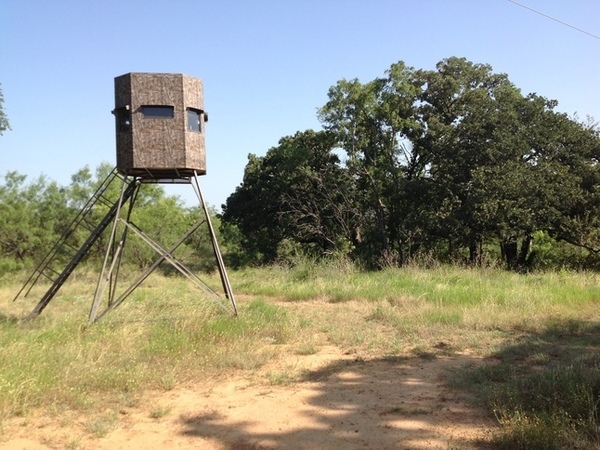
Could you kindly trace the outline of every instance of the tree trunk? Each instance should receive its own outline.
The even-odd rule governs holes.
[[[512,270],[516,267],[518,257],[517,252],[518,248],[516,239],[512,238],[509,238],[501,241],[501,253],[503,258],[506,263],[507,269]]]
[[[531,234],[527,234],[522,240],[521,247],[517,261],[517,268],[523,268],[526,266],[529,254],[530,254],[533,240],[533,236]]]
[[[512,270],[517,270],[522,269],[526,266],[529,255],[531,251],[531,246],[533,241],[533,237],[531,234],[527,234],[522,240],[520,249],[519,250],[517,239],[512,237],[501,241],[501,250],[502,256],[506,264],[507,269]]]
[[[480,242],[476,240],[472,240],[469,247],[469,260],[472,265],[481,265],[481,247]]]

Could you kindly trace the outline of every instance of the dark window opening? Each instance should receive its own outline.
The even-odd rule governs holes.
[[[187,130],[194,132],[201,132],[201,117],[202,111],[197,109],[189,108],[187,110]]]
[[[131,114],[129,108],[121,107],[123,108],[118,108],[115,112],[117,130],[121,132],[126,132],[130,131],[131,127]]]
[[[141,107],[141,112],[145,118],[174,118],[174,106],[156,105],[145,105]]]

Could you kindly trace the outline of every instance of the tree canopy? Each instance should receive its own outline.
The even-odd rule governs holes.
[[[295,242],[312,254],[323,255],[351,246],[356,237],[356,222],[357,210],[352,202],[355,196],[351,191],[354,187],[347,171],[342,168],[339,158],[334,151],[335,137],[332,133],[308,131],[280,139],[279,146],[269,149],[264,157],[249,155],[242,184],[228,199],[223,208],[223,221],[236,226],[243,236],[242,245],[243,249],[253,255],[257,261],[266,262],[276,259],[283,243]]]
[[[9,130],[10,130],[10,126],[8,118],[5,112],[4,111],[4,99],[1,87],[0,88],[0,135],[2,135],[4,131]]]
[[[357,80],[340,80],[329,90],[327,103],[318,110],[324,132],[307,131],[282,139],[278,147],[270,149],[264,157],[250,155],[243,182],[224,204],[223,222],[238,227],[242,245],[267,262],[281,257],[281,243],[293,243],[313,254],[343,253],[369,266],[403,263],[419,255],[432,255],[437,259],[465,260],[480,264],[485,255],[501,259],[511,268],[521,268],[532,262],[534,234],[580,247],[592,254],[600,252],[598,225],[600,204],[597,191],[600,138],[597,126],[585,124],[556,111],[557,102],[535,94],[523,95],[505,74],[495,74],[490,66],[455,57],[440,61],[434,70],[416,70],[400,62],[393,64],[384,76],[364,83]]]
[[[0,177],[0,275],[7,271],[29,266],[42,260],[58,240],[69,228],[72,221],[112,170],[112,165],[102,164],[93,173],[87,166],[73,174],[69,185],[63,186],[42,176],[28,182],[26,175],[11,171]],[[173,244],[203,215],[197,207],[186,207],[178,197],[166,195],[161,186],[154,184],[143,184],[139,190],[133,210],[131,220],[143,229],[145,233],[167,247]],[[201,270],[211,270],[216,268],[212,248],[208,234],[198,231],[176,251],[178,258]],[[157,255],[149,246],[132,234],[129,239],[124,254],[125,263],[143,268],[156,261]],[[77,250],[88,237],[91,229],[80,225],[68,238],[68,245]],[[98,264],[102,261],[108,236],[102,236],[87,256],[88,262]],[[90,226],[95,226],[105,215],[111,205],[98,201],[90,213]],[[116,201],[120,195],[118,183],[113,183],[102,195],[111,201]],[[226,243],[222,248],[227,249]]]

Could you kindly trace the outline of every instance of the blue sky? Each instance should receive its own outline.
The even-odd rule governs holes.
[[[584,119],[588,114],[600,121],[600,40],[506,0],[112,0],[0,0],[0,81],[12,130],[0,137],[0,176],[13,169],[32,178],[42,174],[66,186],[72,174],[86,165],[93,169],[103,162],[115,164],[114,99],[114,77],[129,72],[167,72],[187,74],[204,80],[205,108],[211,116],[206,128],[207,174],[201,181],[207,203],[219,207],[241,182],[248,153],[263,155],[283,137],[311,128],[321,128],[315,111],[327,101],[327,89],[342,78],[368,81],[383,75],[391,64],[400,60],[417,69],[434,69],[437,62],[451,56],[465,57],[473,62],[490,64],[496,72],[506,73],[523,94],[533,92],[559,101],[559,110]],[[521,0],[517,2],[600,37],[600,0]],[[167,192],[179,194],[190,204],[194,204],[192,190],[181,186]]]

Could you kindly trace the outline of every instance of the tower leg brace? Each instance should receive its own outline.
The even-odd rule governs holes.
[[[118,215],[124,202],[123,193],[118,203],[117,213],[115,217],[110,238],[89,316],[90,323],[98,320],[110,311],[118,306],[157,268],[166,260],[198,287],[213,298],[222,307],[227,310],[227,307],[220,302],[219,295],[207,285],[196,275],[171,254],[206,221],[225,296],[231,303],[234,315],[238,314],[237,307],[213,227],[210,218],[209,212],[201,191],[196,172],[190,181],[204,211],[205,219],[199,221],[184,234],[174,246],[167,250],[164,249],[128,220],[135,201],[135,195],[131,198],[126,221]],[[159,258],[134,281],[119,297],[115,299],[117,289],[118,273],[128,231],[132,231],[159,254]],[[100,304],[108,287],[108,305],[104,311],[99,313]],[[118,243],[116,230],[119,222],[125,227]]]

